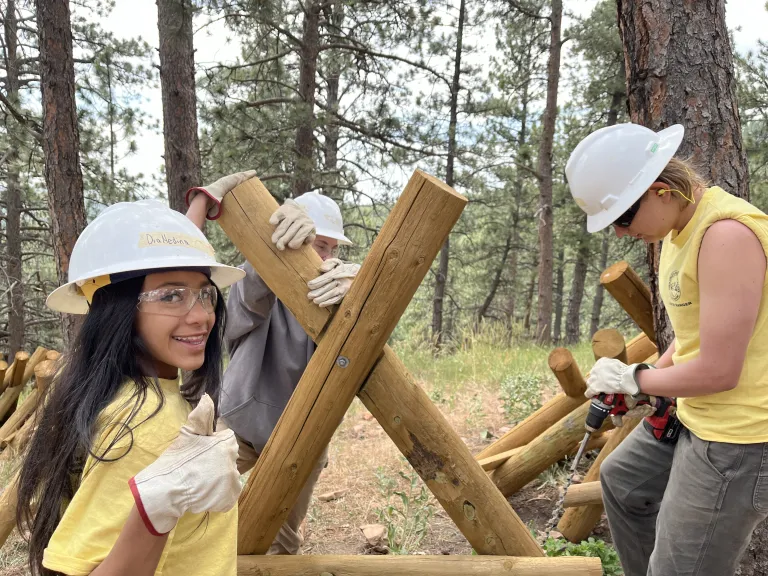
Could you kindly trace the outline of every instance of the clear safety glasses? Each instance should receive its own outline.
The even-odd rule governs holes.
[[[211,285],[198,289],[183,287],[165,287],[150,291],[140,293],[138,298],[139,302],[138,307],[141,311],[152,314],[182,317],[189,313],[198,301],[209,315],[215,311],[218,296],[216,287]]]

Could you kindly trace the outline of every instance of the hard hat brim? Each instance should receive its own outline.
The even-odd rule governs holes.
[[[322,228],[316,227],[316,234],[319,236],[329,237],[338,241],[339,245],[355,245],[352,241],[344,235],[337,232],[331,229],[327,228]]]
[[[84,279],[79,279],[63,285],[51,292],[46,300],[46,305],[51,309],[58,312],[72,314],[86,314],[90,308],[86,299],[78,289],[77,282]],[[210,269],[212,282],[221,289],[231,285],[245,277],[245,271],[239,268],[220,264],[213,264],[208,262],[199,264],[200,269]],[[168,269],[168,262],[166,260],[155,262],[146,262],[142,264],[142,269]],[[186,266],[179,265],[185,269],[196,266]],[[111,273],[119,272],[116,270]]]
[[[609,226],[620,216],[630,208],[648,189],[657,179],[669,162],[674,156],[681,143],[684,136],[684,129],[682,125],[674,125],[659,132],[659,148],[652,160],[648,162],[642,174],[638,177],[623,191],[619,194],[619,198],[613,206],[592,216],[587,216],[587,229],[589,233],[599,232]]]

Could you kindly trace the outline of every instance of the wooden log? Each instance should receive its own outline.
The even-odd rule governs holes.
[[[23,351],[16,352],[14,361],[11,367],[10,379],[7,386],[11,388],[21,386],[23,380],[24,372],[30,358],[29,354]]]
[[[526,445],[524,449],[516,453],[500,466],[491,472],[491,478],[505,496],[510,496],[534,479],[543,471],[560,460],[573,446],[583,438],[585,431],[584,425],[590,404],[585,402]],[[607,418],[602,430],[609,429],[611,420]]]
[[[615,430],[606,430],[606,431],[593,434],[587,444],[585,451],[586,452],[597,450],[601,450],[608,442]],[[567,454],[569,456],[574,456],[577,452],[581,443],[575,444]]]
[[[599,504],[571,508],[567,509],[558,524],[558,529],[564,537],[572,542],[578,543],[587,538],[595,526],[600,520],[603,510],[602,500]],[[639,423],[641,419],[625,419],[622,427],[616,428],[606,446],[602,449],[585,476],[583,482],[599,482],[600,467],[602,463],[629,434]]]
[[[384,355],[359,395],[364,405],[375,417],[418,473],[477,552],[482,554],[540,556],[542,553],[525,526],[473,457],[468,448],[424,391],[414,380],[392,350],[386,349]]]
[[[603,358],[611,358],[620,360],[626,364],[628,360],[625,339],[616,329],[605,329],[599,330],[593,335],[592,342],[592,349],[596,360]]]
[[[0,496],[0,548],[4,544],[16,526],[16,507],[18,492],[17,493],[18,481],[18,472],[9,482]]]
[[[445,555],[437,556],[355,555],[351,556],[322,555],[270,556],[242,556],[238,557],[237,576],[374,576],[393,575],[428,576],[602,576],[602,568],[599,558],[575,557],[535,558],[513,558],[509,557]]]
[[[409,182],[377,237],[338,313],[332,319],[325,335],[311,359],[256,465],[240,498],[239,552],[249,554],[266,552],[294,504],[315,464],[376,361],[381,356],[384,345],[468,201],[444,184],[417,171]],[[306,300],[306,286],[301,286],[301,298]]]
[[[421,389],[414,391],[413,381],[389,348],[385,346],[383,356],[374,369],[361,395],[362,400],[375,415],[387,409],[399,415],[400,421],[379,416],[384,429],[392,436],[391,427],[398,426],[400,431],[411,431],[418,442],[412,443],[428,458],[433,454],[436,467],[420,466],[418,471],[439,502],[443,506],[478,554],[510,554],[517,549],[532,556],[543,554],[527,530],[522,534],[505,526],[519,526],[520,520],[510,506],[496,504],[500,495],[491,481],[473,459],[466,456],[467,450],[463,443],[456,445],[456,434],[439,411],[433,408],[425,418],[417,407],[428,402]],[[318,308],[306,298],[306,279],[315,277],[322,261],[309,246],[296,251],[276,252],[270,240],[273,228],[268,224],[268,218],[277,206],[271,198],[261,198],[269,193],[258,183],[241,186],[226,197],[221,218],[217,221],[256,268],[270,288],[293,312],[310,334],[314,330],[316,343],[320,343],[324,334],[323,324],[330,316],[330,310]],[[396,439],[396,443],[408,458],[415,459],[408,450],[406,441]],[[454,489],[455,480],[462,484],[466,499],[457,498]],[[470,504],[466,511],[476,510],[475,519],[465,515],[464,500]],[[251,514],[241,507],[240,521]],[[433,428],[438,433],[426,433]]]
[[[521,450],[525,449],[525,445],[484,459],[478,460],[478,462],[485,471],[490,471],[496,469],[508,459],[516,454]],[[593,435],[587,445],[586,451],[590,451],[600,449],[604,446],[610,436],[611,431],[598,433]],[[576,443],[566,455],[571,455],[575,454],[580,445]]]
[[[61,353],[55,350],[51,350],[47,352],[45,359],[48,360],[55,362],[59,360],[61,357]]]
[[[570,508],[588,505],[602,505],[602,490],[600,480],[571,485],[565,495],[563,504],[564,508]]]
[[[38,405],[39,399],[49,384],[53,377],[55,368],[55,363],[50,360],[44,360],[35,366],[34,371],[36,382],[36,387],[24,400],[0,428],[0,447],[3,447],[8,442],[10,435],[17,431],[34,412]]]
[[[566,394],[559,394],[510,430],[495,442],[485,448],[476,456],[478,460],[485,460],[495,455],[506,452],[527,444],[587,400],[583,395],[570,397]],[[649,357],[656,353],[656,347],[645,334],[640,334],[631,340],[626,346],[628,363],[646,362]],[[555,374],[559,381],[561,377],[571,378],[575,371],[579,371],[575,361],[569,362],[564,352],[558,352],[554,357],[550,354],[550,367],[554,371],[556,367],[560,373]],[[576,390],[582,384],[572,385],[569,381],[566,385],[572,390]]]
[[[34,369],[40,362],[44,360],[47,350],[42,347],[38,347],[32,355],[25,361],[25,365],[23,371],[18,372],[23,374],[19,383],[12,386],[9,385],[14,376],[15,368],[15,362],[7,372],[4,381],[7,387],[0,396],[0,420],[4,420],[15,407],[24,385],[31,379],[34,373]]]
[[[582,399],[586,390],[586,383],[571,352],[565,348],[555,348],[550,354],[548,360],[548,364],[561,386],[566,395],[572,398]]]
[[[625,260],[608,267],[601,275],[600,282],[655,345],[656,341],[653,319],[653,311],[650,290]]]
[[[0,361],[0,385],[4,382],[5,376],[8,369],[8,363],[4,361]]]
[[[0,461],[7,461],[17,457],[25,450],[27,445],[36,426],[35,418],[31,417],[26,420],[23,426],[8,436],[6,440],[6,444],[2,452],[0,452]]]

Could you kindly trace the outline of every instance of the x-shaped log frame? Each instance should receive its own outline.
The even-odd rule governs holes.
[[[270,241],[273,230],[267,219],[279,206],[257,178],[242,184],[225,198],[219,224],[272,290],[290,310],[318,346],[240,497],[239,554],[265,554],[315,465],[356,394],[376,418],[479,554],[543,557],[535,539],[444,418],[385,343],[466,204],[466,199],[443,183],[422,172],[415,172],[380,232],[351,289],[335,314],[308,301],[306,283],[317,276],[321,260],[310,247],[279,252]]]

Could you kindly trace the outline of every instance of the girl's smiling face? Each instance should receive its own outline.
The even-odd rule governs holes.
[[[150,274],[145,277],[141,293],[163,290],[154,294],[154,300],[139,302],[136,318],[136,331],[145,344],[152,358],[159,377],[173,379],[178,375],[178,370],[193,371],[204,365],[207,339],[216,322],[215,307],[215,288],[207,277],[201,272],[179,270]],[[187,303],[191,304],[191,297],[195,300],[190,309]],[[214,295],[211,304],[211,288]]]

